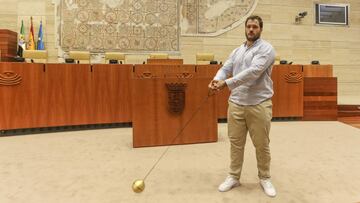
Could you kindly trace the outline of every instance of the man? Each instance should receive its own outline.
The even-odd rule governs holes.
[[[209,85],[210,91],[219,91],[226,87],[231,90],[231,94],[229,98],[228,117],[228,134],[231,145],[231,161],[229,175],[219,187],[219,191],[224,192],[240,185],[239,181],[242,168],[247,132],[249,131],[250,136],[256,149],[256,154],[258,171],[258,175],[260,179],[260,184],[267,195],[272,197],[276,197],[276,191],[270,180],[270,161],[269,136],[272,114],[272,105],[271,98],[273,94],[273,87],[271,78],[272,64],[274,63],[275,53],[274,48],[267,42],[260,38],[263,27],[263,20],[258,16],[251,16],[246,19],[245,26],[246,42],[234,50]]]

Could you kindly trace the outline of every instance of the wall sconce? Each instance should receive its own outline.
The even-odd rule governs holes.
[[[295,18],[295,23],[299,24],[300,23],[302,18],[303,18],[307,15],[307,11],[306,11],[299,13]]]

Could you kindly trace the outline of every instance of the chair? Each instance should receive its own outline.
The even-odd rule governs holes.
[[[214,61],[214,54],[212,53],[197,53],[196,56],[196,64],[210,64],[211,61]]]
[[[69,57],[73,59],[79,63],[90,63],[90,52],[88,51],[69,51]]]
[[[169,57],[170,56],[166,53],[151,53],[149,56],[150,59],[168,59]]]
[[[47,63],[48,55],[48,54],[47,50],[24,50],[23,54],[23,58],[25,58],[25,61],[29,63]]]
[[[111,59],[111,61],[116,60],[118,63],[123,64],[125,63],[125,54],[117,52],[106,52],[105,55],[105,62],[106,64],[110,62]]]

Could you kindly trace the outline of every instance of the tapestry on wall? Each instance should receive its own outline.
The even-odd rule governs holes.
[[[88,50],[93,52],[114,51],[130,52],[145,51],[179,51],[179,32],[178,11],[179,9],[177,0],[61,0],[60,7],[61,14],[60,21],[60,42],[61,46],[64,51],[73,50]]]
[[[182,0],[181,9],[180,7],[181,23],[181,34],[187,36],[185,35],[198,36],[216,36],[221,34],[236,27],[242,23],[245,19],[248,16],[252,13],[256,6],[258,0]]]

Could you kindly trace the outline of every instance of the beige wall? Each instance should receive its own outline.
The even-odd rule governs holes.
[[[359,98],[360,86],[360,0],[320,0],[316,1],[310,0],[259,0],[254,13],[263,17],[264,23],[264,29],[262,37],[273,44],[279,57],[298,64],[308,64],[312,60],[318,60],[323,64],[334,64],[334,74],[338,77],[339,103],[346,103],[345,98],[352,96]],[[26,33],[28,33],[30,16],[34,16],[34,25],[37,33],[39,21],[41,18],[44,24],[45,44],[49,52],[50,62],[57,62],[58,51],[55,47],[55,4],[50,0],[0,0],[0,29],[4,28],[19,32],[21,19],[24,19]],[[195,54],[198,52],[214,52],[217,60],[224,61],[230,52],[245,40],[243,24],[233,30],[216,37],[180,37],[180,55],[175,55],[171,58],[184,58],[185,63],[195,63]],[[314,2],[325,3],[346,3],[350,4],[349,27],[323,26],[314,25]],[[148,57],[145,55],[129,55],[126,60],[130,63],[141,63]],[[303,11],[307,11],[308,15],[302,20],[301,24],[295,24],[295,15]]]

